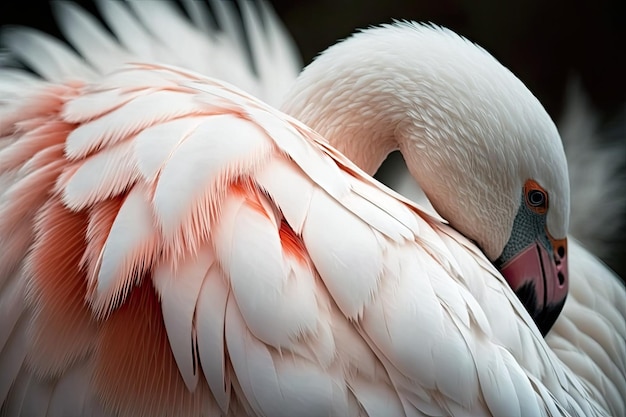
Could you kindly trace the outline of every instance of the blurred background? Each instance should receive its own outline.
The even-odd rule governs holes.
[[[512,2],[493,0],[424,0],[420,1],[398,0],[272,0],[275,6],[300,48],[306,64],[320,51],[359,28],[400,19],[430,22],[445,26],[481,45],[517,75],[538,97],[554,118],[558,118],[562,107],[566,82],[570,75],[579,75],[595,106],[609,119],[617,114],[626,97],[626,2],[619,0],[570,1],[562,0],[531,0]]]
[[[360,28],[401,19],[429,22],[445,26],[481,45],[518,76],[542,102],[557,124],[562,115],[568,80],[578,77],[593,106],[598,111],[600,136],[605,139],[626,140],[626,2],[622,0],[573,1],[569,0],[529,0],[513,2],[504,2],[497,0],[299,0],[270,0],[299,47],[304,63],[309,63],[317,53]],[[0,2],[0,24],[19,24],[35,27],[60,37],[47,1],[34,2]],[[605,260],[622,276],[626,276],[626,236],[616,243],[615,252]],[[95,11],[92,1],[76,1],[91,12]],[[625,147],[618,151],[626,162]]]
[[[340,39],[349,35],[356,29],[400,19],[430,22],[445,26],[481,45],[517,75],[537,96],[554,118],[558,118],[563,104],[566,81],[571,75],[578,75],[596,108],[600,110],[605,121],[614,117],[621,111],[626,95],[626,2],[619,0],[574,1],[568,0],[529,0],[514,2],[490,0],[270,0],[296,42],[306,65],[317,54]],[[0,24],[19,24],[33,26],[55,35],[60,36],[52,17],[48,0],[23,2],[0,2]],[[91,0],[77,0],[79,4],[94,13],[95,8]]]

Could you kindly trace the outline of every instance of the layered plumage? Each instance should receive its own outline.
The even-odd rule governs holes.
[[[147,63],[122,67],[105,76],[60,70],[50,84],[7,69],[0,72],[4,101],[0,106],[2,193],[0,204],[1,267],[0,397],[5,415],[467,415],[604,415],[617,412],[602,401],[605,395],[562,363],[544,342],[525,310],[499,273],[471,242],[435,217],[374,181],[311,129],[229,85],[180,68]],[[613,313],[611,324],[619,328],[622,312]],[[620,382],[619,370],[609,380]],[[620,339],[614,353],[619,359]]]
[[[5,390],[16,375],[37,387],[37,379],[63,384],[81,366],[87,395],[98,398],[106,411],[126,415],[205,415],[209,409],[226,414],[290,415],[299,410],[336,415],[376,414],[376,409],[405,413],[457,413],[462,408],[478,414],[539,415],[565,408],[584,416],[595,414],[581,384],[565,373],[500,275],[461,235],[382,188],[307,128],[233,88],[178,69],[139,65],[118,71],[95,84],[43,86],[31,99],[43,105],[25,112],[23,101],[9,113],[11,123],[2,130],[8,142],[2,152],[5,175],[15,172],[18,177],[3,194],[2,243],[13,251],[3,251],[3,291],[15,305],[5,330],[3,357],[14,369],[3,366]],[[16,384],[4,407],[20,406],[19,396],[34,394]],[[458,358],[451,368],[442,367],[446,357]],[[414,349],[419,340],[427,348]]]

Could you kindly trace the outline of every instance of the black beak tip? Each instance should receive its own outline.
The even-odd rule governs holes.
[[[565,298],[557,304],[549,304],[541,310],[535,312],[533,319],[541,332],[542,336],[546,336],[551,329],[558,318],[563,308],[565,303]]]
[[[531,282],[526,285],[524,285],[517,290],[516,294],[531,316],[538,327],[543,337],[545,337],[551,329],[561,312],[565,303],[565,299],[562,300],[555,304],[548,304],[542,308],[538,307],[535,289],[533,283]]]

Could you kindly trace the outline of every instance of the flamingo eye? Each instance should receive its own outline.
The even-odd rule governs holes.
[[[546,204],[546,195],[543,191],[537,190],[530,190],[528,193],[528,204],[529,204],[533,207],[544,208]]]
[[[535,181],[529,178],[524,185],[524,189],[525,203],[527,207],[536,213],[542,215],[546,214],[548,207],[548,195],[544,188]]]

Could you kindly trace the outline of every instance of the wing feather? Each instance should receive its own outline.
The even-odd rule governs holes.
[[[25,309],[25,282],[19,279],[22,271],[18,271],[8,278],[7,282],[0,291],[0,317],[3,317],[3,324],[0,328],[0,347],[5,346],[9,338],[15,329],[17,324]],[[0,389],[0,399],[2,393]]]
[[[51,81],[60,82],[66,81],[70,75],[73,79],[92,80],[96,79],[96,72],[90,67],[74,52],[64,43],[48,35],[30,28],[12,28],[2,30],[2,44],[7,46],[16,57],[33,69],[44,78]]]
[[[248,331],[243,318],[238,310],[236,301],[231,293],[226,306],[225,329],[225,338],[232,365],[238,381],[249,404],[258,415],[273,415],[262,410],[275,406],[273,404],[264,404],[263,399],[276,398],[281,395],[275,367],[267,347],[259,341]]]
[[[45,202],[47,198],[46,191],[52,188],[56,176],[62,170],[62,163],[58,161],[44,166],[24,176],[10,187],[0,198],[0,234],[2,238],[0,242],[0,289],[6,278],[11,275],[25,256],[33,240],[33,223],[38,210]]]
[[[284,259],[288,255],[284,253],[279,234],[279,225],[254,199],[261,197],[253,195],[249,200],[225,202],[222,219],[215,236],[217,252],[221,262],[229,276],[232,292],[248,328],[255,337],[274,348],[289,347],[296,338],[315,329],[318,313],[314,289],[312,270],[301,269],[302,274],[294,277]],[[227,240],[222,235],[231,235]],[[273,322],[275,326],[266,326]]]
[[[193,248],[198,244],[198,240],[208,239],[209,224],[217,218],[219,206],[226,188],[233,179],[252,174],[266,163],[272,151],[272,144],[257,126],[234,115],[219,115],[210,117],[178,145],[163,166],[154,191],[153,203],[155,216],[165,240],[172,243],[167,248],[175,253],[188,247]]]
[[[194,322],[194,317],[196,306],[205,277],[215,260],[215,256],[210,245],[206,244],[196,252],[173,264],[165,262],[156,267],[153,276],[153,281],[155,288],[160,296],[163,318],[170,345],[180,371],[188,389],[193,392],[197,385],[199,376],[196,333]]]
[[[349,192],[349,183],[335,162],[324,154],[307,140],[303,140],[303,137],[297,129],[273,112],[266,109],[249,108],[247,112],[253,121],[259,124],[275,142],[279,149],[289,156],[306,174],[316,185],[338,200]]]
[[[243,318],[237,310],[236,302],[232,296],[227,305],[226,324],[226,340],[235,373],[248,400],[256,413],[261,416],[284,416],[301,415],[305,416],[330,415],[346,415],[347,403],[343,394],[344,401],[332,401],[336,390],[343,390],[331,374],[310,363],[287,354],[281,355],[273,354],[268,346],[256,339],[247,329]]]
[[[91,300],[93,309],[99,314],[106,314],[113,308],[122,303],[134,284],[138,282],[153,265],[154,259],[161,247],[154,226],[152,208],[147,198],[146,190],[138,186],[132,189],[125,198],[115,218],[101,252],[98,267],[94,272],[98,274],[88,278],[90,286],[95,286],[95,290]]]
[[[359,380],[350,384],[350,388],[368,416],[373,417],[401,416],[404,415],[404,410],[399,400],[396,392],[389,386],[381,386],[378,384],[363,380]]]
[[[294,232],[300,235],[302,232],[312,198],[315,191],[315,184],[307,177],[303,173],[294,162],[286,159],[279,159],[269,164],[257,174],[256,181],[259,186],[268,193],[280,210]]]
[[[133,60],[131,55],[120,47],[119,43],[99,24],[95,18],[73,3],[62,1],[52,2],[52,7],[61,30],[67,39],[86,61],[100,73],[106,73],[112,68]]]
[[[63,143],[65,138],[72,128],[70,124],[58,121],[47,123],[32,130],[28,131],[21,137],[19,142],[13,142],[0,150],[0,172],[8,172],[16,169],[25,163],[37,153],[55,145]]]
[[[80,417],[86,414],[86,405],[88,405],[92,394],[91,389],[91,371],[88,365],[82,364],[72,367],[53,387],[50,400],[45,415],[47,417]],[[69,397],[72,401],[67,401]]]
[[[52,395],[53,391],[53,385],[44,383],[31,379],[27,387],[27,391],[21,408],[19,416],[33,417],[38,416],[46,416]]]
[[[206,40],[194,26],[189,24],[171,2],[151,2],[131,1],[128,4],[139,20],[150,34],[171,51],[177,51],[175,56],[180,62],[171,62],[183,68],[194,68],[193,60],[198,56],[209,56],[211,43]]]
[[[22,372],[17,375],[12,386],[0,387],[0,395],[3,395],[3,402],[0,406],[0,416],[4,417],[17,416],[23,416],[21,410],[28,393],[28,386],[32,378],[35,378],[32,373]],[[6,393],[10,387],[11,389],[7,395]],[[31,401],[38,401],[34,397]],[[5,387],[6,391],[2,391]]]
[[[27,352],[28,338],[27,329],[29,325],[27,317],[23,317],[14,327],[10,337],[0,351],[0,369],[2,369],[2,373],[0,376],[0,398],[4,400],[9,392],[15,379],[20,375],[20,371],[24,364]]]
[[[133,141],[124,141],[103,150],[84,160],[80,161],[75,169],[70,168],[67,172],[72,175],[63,175],[57,184],[57,188],[61,189],[63,193],[63,200],[66,205],[74,210],[79,210],[99,202],[119,195],[130,188],[138,178],[139,174],[133,149],[135,145]]]
[[[216,28],[212,20],[212,15],[206,3],[192,0],[182,0],[181,3],[194,25],[206,35],[211,35]]]
[[[383,267],[382,251],[371,227],[363,222],[355,215],[344,208],[324,191],[318,189],[313,193],[302,235],[309,254],[328,290],[343,313],[352,320],[362,316],[364,306],[372,300],[382,277]]]
[[[174,118],[198,112],[198,103],[194,100],[192,95],[174,91],[157,91],[153,92],[147,91],[147,94],[142,95],[109,113],[89,123],[83,124],[78,127],[69,134],[66,144],[66,155],[72,159],[79,159],[95,151],[119,142],[137,133],[148,126]],[[140,119],[136,116],[140,114]]]
[[[127,2],[123,2],[99,0],[95,2],[108,26],[119,41],[125,48],[143,61],[157,60],[167,57],[170,52],[147,31],[145,27],[130,10]]]
[[[223,413],[227,412],[230,404],[231,392],[231,385],[230,374],[227,368],[225,342],[225,325],[226,307],[229,296],[229,289],[225,275],[219,266],[215,263],[210,266],[203,281],[197,301],[195,321],[198,344],[198,352],[204,375],[211,391]]]

